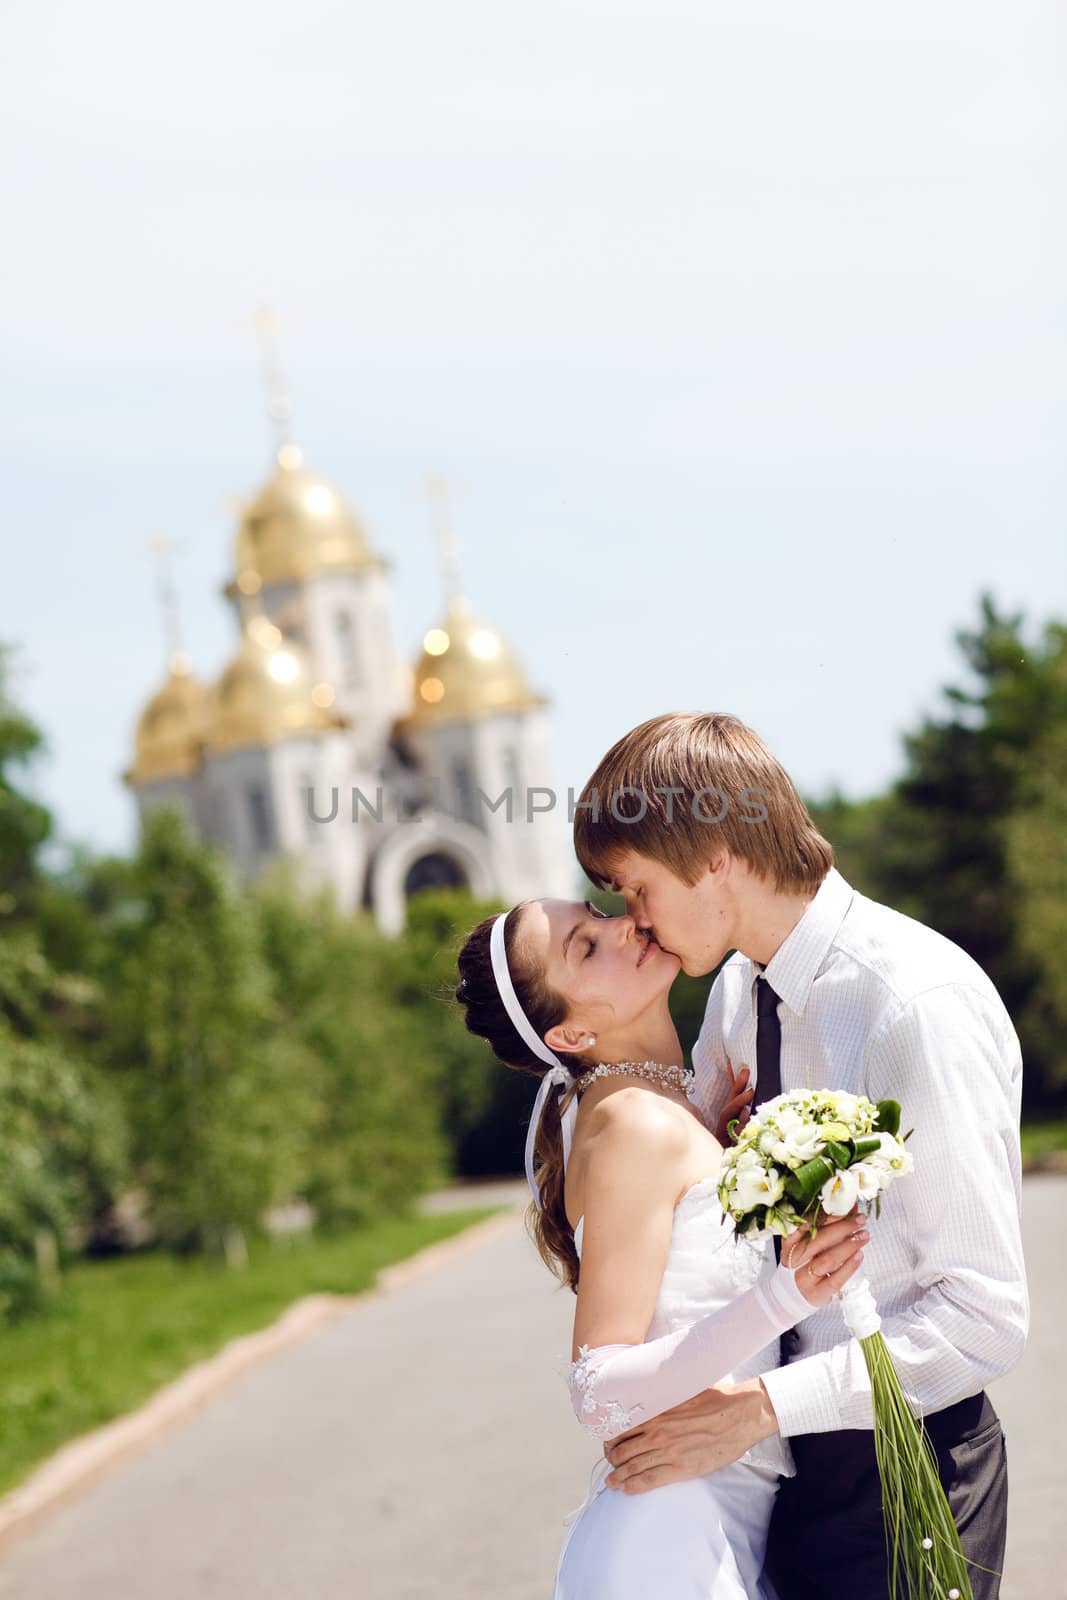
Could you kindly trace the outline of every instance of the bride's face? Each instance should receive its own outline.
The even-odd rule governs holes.
[[[545,900],[529,902],[523,909],[517,932],[529,957],[543,969],[547,984],[568,1002],[568,1018],[564,1028],[573,1022],[576,1033],[613,1034],[624,1031],[653,1008],[666,1008],[666,995],[681,966],[678,958],[662,950],[656,941],[639,935],[633,916],[609,917],[587,902]]]

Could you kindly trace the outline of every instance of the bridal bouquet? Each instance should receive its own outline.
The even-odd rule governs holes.
[[[788,1092],[764,1103],[740,1131],[735,1120],[729,1130],[736,1143],[724,1152],[719,1191],[722,1207],[740,1235],[756,1239],[789,1234],[804,1226],[814,1234],[823,1216],[845,1216],[859,1201],[878,1214],[882,1192],[914,1165],[899,1134],[901,1110],[894,1100],[878,1102],[841,1091]],[[906,1399],[880,1329],[880,1318],[868,1283],[858,1274],[840,1291],[841,1306],[850,1331],[860,1344],[871,1381],[875,1446],[881,1480],[890,1566],[890,1595],[905,1594],[911,1600],[972,1600],[966,1562],[929,1440]]]

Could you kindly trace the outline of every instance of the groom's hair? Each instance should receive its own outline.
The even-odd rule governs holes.
[[[671,713],[652,718],[630,731],[610,749],[584,787],[574,814],[575,854],[591,881],[601,889],[612,886],[617,865],[629,850],[663,864],[690,887],[695,884],[717,850],[724,846],[780,891],[817,888],[833,864],[833,849],[818,831],[788,775],[758,735],[734,716],[715,713]]]

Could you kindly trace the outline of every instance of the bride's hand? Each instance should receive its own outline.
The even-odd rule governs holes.
[[[870,1238],[865,1220],[856,1208],[847,1217],[822,1222],[813,1238],[804,1230],[799,1230],[782,1243],[781,1264],[794,1270],[796,1287],[813,1308],[827,1305],[860,1267],[863,1259],[863,1248]]]

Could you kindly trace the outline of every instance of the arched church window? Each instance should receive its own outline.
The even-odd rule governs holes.
[[[208,795],[205,832],[212,843],[223,846],[228,844],[228,808],[226,791],[220,788],[212,788]]]
[[[517,749],[511,745],[505,745],[501,752],[501,761],[505,788],[511,792],[513,805],[517,813],[521,811],[525,801],[521,793],[521,771]]]
[[[274,845],[274,832],[268,794],[263,786],[257,784],[247,786],[246,796],[254,843],[257,850],[262,851],[272,850]]]
[[[284,635],[287,641],[291,641],[305,648],[307,643],[305,603],[302,595],[294,595],[280,605],[273,615],[271,619]]]
[[[316,795],[313,777],[310,772],[304,772],[300,779],[300,810],[304,823],[306,837],[311,844],[319,841],[322,824],[315,820],[316,815],[324,816],[329,814],[329,795]]]
[[[466,761],[457,760],[452,763],[455,812],[456,819],[474,824],[477,820],[475,788],[470,768]]]
[[[357,687],[360,681],[360,674],[356,636],[353,618],[348,611],[339,611],[335,613],[334,626],[343,680],[347,687]]]

